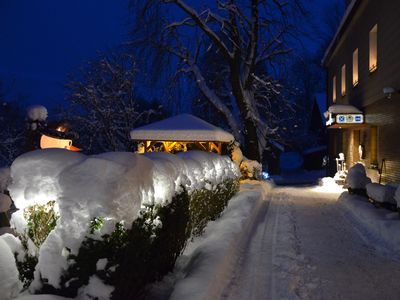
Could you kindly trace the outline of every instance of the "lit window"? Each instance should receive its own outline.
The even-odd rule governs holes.
[[[333,79],[333,85],[332,92],[333,90],[332,97],[333,102],[336,102],[336,76],[334,76]]]
[[[369,69],[371,73],[377,69],[377,32],[378,28],[376,24],[372,29],[369,34]]]
[[[355,86],[357,85],[359,81],[358,66],[358,49],[356,49],[353,53],[353,75],[352,80],[353,86]]]
[[[346,92],[346,65],[343,65],[341,69],[341,95],[344,96],[345,96]]]

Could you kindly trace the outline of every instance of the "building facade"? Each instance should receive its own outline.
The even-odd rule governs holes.
[[[333,112],[337,107],[335,119],[328,121],[330,168],[331,174],[335,169],[335,159],[339,153],[345,153],[347,167],[361,161],[365,166],[368,174],[373,181],[386,183],[391,182],[400,182],[400,40],[400,1],[386,0],[354,0],[349,3],[344,17],[336,34],[324,56],[323,63],[327,70],[327,77],[328,105]],[[339,122],[339,116],[345,119],[348,107],[354,107],[353,116],[357,116],[359,122]],[[343,114],[339,111],[344,108]]]

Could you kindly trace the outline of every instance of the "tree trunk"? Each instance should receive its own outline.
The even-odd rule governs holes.
[[[246,157],[250,159],[260,161],[260,155],[258,146],[258,142],[256,126],[249,113],[249,109],[246,104],[245,95],[242,84],[241,79],[240,65],[234,61],[230,66],[230,76],[233,94],[237,102],[240,112],[240,116],[242,120],[242,124],[244,125],[244,130],[243,134],[244,138],[244,152]]]

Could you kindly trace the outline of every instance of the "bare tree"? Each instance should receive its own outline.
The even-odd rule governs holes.
[[[128,55],[113,54],[113,55],[104,56],[95,61],[89,62],[87,67],[83,69],[80,75],[70,81],[66,86],[68,92],[67,99],[71,102],[73,111],[67,111],[62,114],[64,118],[72,121],[74,128],[80,135],[79,141],[84,149],[89,152],[118,151],[124,151],[128,150],[130,146],[129,131],[137,126],[149,121],[150,116],[156,114],[154,110],[150,109],[150,104],[144,105],[135,93],[134,85],[136,76],[135,63],[133,57]]]
[[[198,5],[180,0],[148,0],[144,1],[132,0],[133,4],[137,12],[136,17],[136,24],[140,24],[141,30],[144,26],[149,33],[146,42],[156,48],[172,54],[177,61],[178,67],[178,72],[188,75],[196,82],[197,86],[206,98],[225,118],[236,138],[244,143],[246,155],[250,158],[259,160],[266,143],[266,137],[274,133],[278,128],[271,126],[269,113],[272,112],[273,99],[281,94],[281,86],[268,74],[268,70],[278,58],[289,53],[291,49],[285,41],[293,31],[291,20],[302,8],[298,1],[264,0],[237,1],[233,0],[226,1],[216,0],[207,7],[203,8]],[[198,60],[201,55],[209,51],[213,51],[219,54],[225,66],[220,72],[225,74],[229,85],[229,103],[222,99],[220,95],[210,86],[204,76],[204,69],[208,66],[201,66]],[[163,5],[171,10],[166,14],[160,14],[160,9]],[[148,30],[153,23],[158,25],[158,30]],[[154,19],[150,18],[152,12],[157,12]],[[131,45],[138,45],[136,39]]]

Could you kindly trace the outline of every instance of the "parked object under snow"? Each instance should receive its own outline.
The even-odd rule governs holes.
[[[394,197],[396,190],[397,186],[389,184],[385,185],[380,184],[376,183],[370,183],[366,185],[367,194],[368,196],[371,200],[380,204],[384,204],[391,205],[395,206],[396,204]]]
[[[365,194],[366,184],[371,183],[371,179],[366,175],[365,167],[361,164],[357,163],[359,164],[356,164],[348,170],[348,173],[346,179],[346,184],[349,189],[350,192],[360,193]]]
[[[131,228],[132,222],[150,207],[164,207],[169,205],[174,197],[185,190],[189,194],[201,189],[214,191],[222,183],[228,180],[236,180],[240,175],[238,168],[229,157],[200,151],[194,151],[174,155],[163,153],[153,153],[146,155],[127,153],[106,153],[98,155],[88,156],[79,153],[58,149],[46,149],[26,153],[15,160],[11,168],[12,183],[9,188],[12,197],[19,211],[13,214],[11,222],[17,232],[24,233],[28,225],[23,212],[34,205],[45,205],[55,200],[54,210],[60,214],[56,227],[48,236],[39,250],[39,260],[36,267],[35,280],[31,289],[40,289],[41,280],[45,280],[49,286],[60,288],[60,279],[71,264],[66,258],[77,254],[88,234],[91,239],[101,241],[106,235],[114,234],[117,227],[122,233]],[[151,230],[165,227],[156,217],[151,224],[143,224]],[[110,287],[102,290],[110,292]],[[92,278],[90,282],[97,281]],[[91,228],[91,234],[87,231]],[[86,290],[91,290],[89,286]]]
[[[166,152],[171,153],[184,152],[190,150],[202,150],[222,154],[228,144],[234,141],[233,135],[199,118],[189,114],[182,114],[167,119],[134,129],[129,133],[132,140],[140,142],[139,148],[139,152]]]

